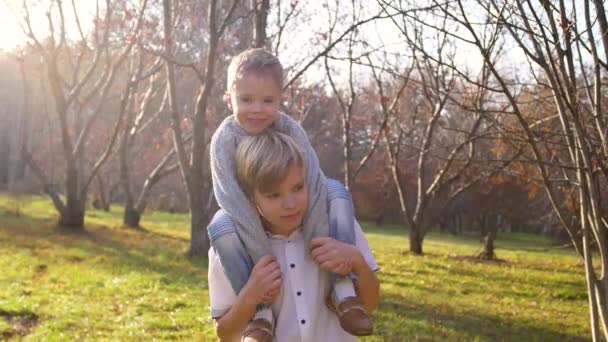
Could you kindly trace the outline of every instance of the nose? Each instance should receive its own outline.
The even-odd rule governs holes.
[[[287,209],[291,209],[295,207],[296,203],[295,197],[293,196],[286,196],[283,202],[283,208]]]
[[[253,111],[256,112],[260,112],[262,107],[261,103],[259,101],[255,101],[253,107]]]

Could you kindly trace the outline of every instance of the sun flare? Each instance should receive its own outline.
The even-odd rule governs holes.
[[[7,4],[1,1],[0,2],[0,32],[3,32],[0,36],[0,49],[9,50],[16,47],[16,46],[25,44],[25,40],[26,38],[21,29],[16,19],[15,14]]]

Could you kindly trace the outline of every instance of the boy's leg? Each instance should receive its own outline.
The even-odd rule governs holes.
[[[342,242],[355,245],[354,212],[352,201],[352,197],[349,191],[345,188],[343,184],[335,180],[327,178],[328,200],[329,219],[330,231],[330,237]],[[331,279],[338,301],[347,297],[356,296],[353,283],[350,276],[340,276],[335,274],[331,274]]]
[[[331,274],[332,290],[327,301],[329,308],[337,314],[341,325],[344,330],[351,334],[359,336],[370,335],[373,331],[373,325],[366,310],[356,295],[354,284],[355,279],[354,275],[341,276],[336,274]],[[354,210],[350,192],[339,182],[331,179],[327,179],[329,220],[330,228],[330,237],[342,242],[355,245]]]
[[[353,245],[355,244],[354,214],[354,210],[352,201],[352,197],[350,193],[343,184],[336,180],[327,178],[328,200],[329,219],[330,229],[330,236],[337,240]]]
[[[238,294],[246,284],[251,274],[253,267],[253,263],[250,257],[247,253],[245,247],[236,230],[234,223],[231,218],[225,210],[220,209],[213,217],[208,227],[208,234],[210,239],[211,247],[215,249],[216,254],[219,258],[222,266],[236,294]],[[253,321],[262,320],[269,321],[272,327],[274,319],[269,305],[258,305]],[[254,339],[252,340],[263,340],[265,339]],[[251,330],[252,326],[247,328]]]
[[[253,263],[237,233],[234,223],[231,218],[225,210],[221,209],[216,212],[208,227],[208,233],[210,240],[211,247],[214,248],[217,255],[236,294],[238,294],[247,282],[253,268]]]

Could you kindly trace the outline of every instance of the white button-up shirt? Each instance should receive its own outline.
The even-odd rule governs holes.
[[[309,341],[356,341],[356,337],[349,334],[340,327],[338,317],[326,307],[325,301],[330,289],[329,273],[320,269],[311,257],[308,246],[299,229],[287,237],[275,235],[270,237],[272,252],[277,259],[282,273],[283,284],[279,295],[271,307],[275,320],[275,336],[274,341],[282,342]],[[208,276],[211,312],[214,318],[220,317],[229,310],[236,299],[236,294],[232,288],[218,257],[212,247],[209,251],[209,263]],[[370,269],[376,271],[378,267],[359,224],[355,221],[356,241],[356,246],[360,251]]]

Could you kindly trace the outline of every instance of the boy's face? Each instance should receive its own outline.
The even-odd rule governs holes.
[[[289,167],[287,175],[283,181],[279,183],[273,191],[261,193],[258,189],[254,190],[254,203],[263,219],[266,229],[274,235],[281,235],[288,236],[293,232],[300,227],[308,206],[308,194],[305,182],[305,168],[301,165],[296,164]]]
[[[238,80],[234,82],[232,89],[227,93],[226,99],[228,106],[233,113],[238,124],[246,131],[251,134],[258,134],[273,124],[279,113],[279,108],[282,92],[282,90],[271,77],[252,73],[248,73]]]

